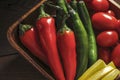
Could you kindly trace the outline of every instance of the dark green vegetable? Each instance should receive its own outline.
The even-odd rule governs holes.
[[[88,35],[88,40],[89,46],[88,50],[89,48],[88,53],[89,54],[88,61],[88,67],[90,67],[95,61],[96,63],[97,57],[97,48],[96,41],[92,26],[91,20],[86,6],[84,2],[85,1],[80,1],[77,3],[79,15],[83,23]]]
[[[63,16],[64,16],[64,14],[68,14],[67,8],[66,9],[65,0],[57,0],[57,3],[56,4],[57,4],[57,6],[59,6],[61,9],[64,9],[62,11],[61,10],[58,10],[56,11],[56,19],[57,21],[56,20],[57,30],[59,30],[60,29],[60,26],[61,24],[60,23],[61,23],[61,21],[63,20]],[[65,13],[63,14],[63,13]],[[65,24],[66,25],[66,24]]]
[[[70,4],[72,8],[76,11],[77,11],[77,1],[75,0],[71,0]]]
[[[79,19],[79,14],[68,4],[67,3],[68,10],[71,17],[72,21],[74,25],[73,24],[73,29],[75,33],[76,42],[77,48],[77,71],[76,78],[77,78],[83,74],[87,68],[88,60],[88,38],[87,33],[83,25],[83,22],[82,24],[80,17]]]

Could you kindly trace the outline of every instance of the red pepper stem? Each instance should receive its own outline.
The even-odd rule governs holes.
[[[60,25],[61,28],[59,30],[60,33],[64,33],[66,31],[70,31],[72,30],[68,27],[67,27],[66,23],[65,25],[66,20],[69,16],[67,13],[66,16],[65,14],[61,23],[61,27]]]
[[[41,5],[39,11],[40,9],[40,14],[38,18],[47,17],[51,16],[50,15],[46,13],[45,14],[44,8],[44,4]]]
[[[66,21],[68,19],[69,15],[67,14],[65,14],[61,23],[61,27],[62,27],[66,26],[67,28]]]
[[[32,26],[27,24],[20,24],[19,29],[20,33],[19,31],[20,35],[25,34],[23,33],[30,29],[32,28]]]

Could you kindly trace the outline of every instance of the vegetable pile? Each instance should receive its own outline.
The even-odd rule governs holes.
[[[47,65],[48,65],[53,73],[56,80],[94,80],[102,80],[106,80],[110,77],[111,80],[116,78],[120,73],[118,69],[116,69],[120,67],[120,45],[119,41],[120,27],[120,20],[115,17],[115,13],[111,10],[109,10],[109,4],[108,0],[57,0],[56,4],[52,4],[52,3],[48,1],[44,4],[41,5],[39,11],[40,12],[38,17],[36,20],[35,25],[24,24],[20,24],[19,29],[19,35],[21,43],[35,56]],[[46,5],[57,9],[55,13],[56,17],[54,17],[44,11],[44,6],[47,6]]]
[[[118,68],[120,67],[120,61],[119,56],[120,58],[119,54],[120,56],[119,48],[120,50],[119,45],[120,45],[119,41],[120,35],[119,36],[120,32],[120,25],[119,18],[116,17],[116,13],[110,9],[110,5],[108,1],[106,0],[93,0],[91,1],[86,1],[87,6],[94,6],[95,7],[90,7],[89,10],[89,11],[93,11],[89,13],[91,14],[91,19],[93,26],[93,28],[95,33],[97,45],[98,51],[98,58],[103,59],[106,63],[110,63],[108,62],[113,61]],[[100,5],[98,9],[97,5],[98,6],[97,4],[101,5],[101,8]]]

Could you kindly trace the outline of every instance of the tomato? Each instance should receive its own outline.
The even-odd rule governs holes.
[[[115,13],[111,10],[109,10],[105,12],[110,15],[115,17]]]
[[[109,3],[108,0],[92,0],[91,3],[92,9],[95,11],[107,11],[109,7]]]
[[[72,2],[70,1],[72,0],[67,0],[68,3]]]
[[[116,66],[120,68],[120,44],[118,44],[113,50],[111,54],[111,59],[114,63]]]
[[[116,44],[117,44],[118,40],[118,33],[115,31],[105,31],[101,32],[101,33],[97,35],[97,39],[96,40],[98,45],[104,47],[110,47]]]
[[[117,29],[116,29],[119,35],[120,35],[120,19],[118,19],[118,26]],[[120,36],[119,37],[120,37]]]
[[[104,12],[98,12],[94,14],[93,13],[92,19],[91,17],[92,21],[93,27],[98,30],[105,30],[116,29],[118,25],[118,20],[113,16],[111,16],[107,14]]]
[[[111,52],[109,48],[106,48],[98,47],[98,58],[103,60],[106,64],[110,62],[110,54]]]

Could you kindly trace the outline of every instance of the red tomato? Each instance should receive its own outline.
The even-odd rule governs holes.
[[[119,35],[120,38],[120,20],[118,20],[118,25],[117,29],[116,29]]]
[[[98,50],[98,58],[104,60],[104,61],[106,64],[110,62],[110,52],[111,54],[110,49],[106,48],[99,47]]]
[[[115,17],[115,13],[111,10],[108,10],[106,13],[110,15]]]
[[[95,11],[107,11],[109,7],[109,3],[108,0],[92,0],[91,3],[92,9]]]
[[[86,4],[87,8],[90,12],[95,12],[92,10],[91,1],[93,0],[84,0],[85,4]]]
[[[72,2],[70,1],[72,0],[67,0],[68,3]]]
[[[95,40],[97,40],[97,44],[100,46],[105,47],[110,47],[116,44],[117,44],[118,39],[118,35],[116,31],[103,31],[105,32],[101,32],[101,33],[97,35],[97,39]]]
[[[120,68],[120,44],[118,44],[113,50],[111,55],[111,59],[115,64],[116,66]]]
[[[118,23],[117,19],[113,16],[111,16],[103,12],[98,12],[94,14],[93,13],[92,19],[92,23],[94,28],[98,30],[105,30],[116,29],[118,25]]]

